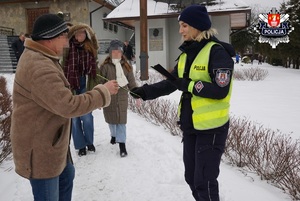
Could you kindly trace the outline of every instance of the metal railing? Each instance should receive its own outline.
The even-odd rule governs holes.
[[[0,26],[0,35],[6,35],[7,36],[14,35],[14,28]]]

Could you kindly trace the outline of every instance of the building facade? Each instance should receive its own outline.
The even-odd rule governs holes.
[[[0,21],[1,27],[11,28],[16,36],[21,32],[30,34],[34,22],[37,17],[44,13],[55,13],[62,12],[66,21],[76,24],[80,22],[85,23],[90,25],[96,33],[100,48],[99,51],[99,62],[101,63],[107,55],[106,51],[112,39],[118,39],[122,41],[129,40],[135,41],[136,65],[138,71],[142,65],[140,57],[142,45],[146,43],[147,47],[148,65],[151,66],[159,63],[170,71],[176,63],[176,59],[180,52],[178,48],[182,41],[177,29],[179,28],[177,19],[180,11],[170,10],[170,5],[166,3],[152,0],[147,0],[147,30],[145,35],[141,34],[143,30],[141,28],[145,21],[141,20],[140,9],[140,4],[141,0],[130,0],[118,1],[117,5],[115,4],[116,0],[23,0],[2,0],[0,3]],[[216,28],[219,34],[217,36],[221,41],[230,42],[230,35],[232,31],[247,27],[249,24],[251,9],[246,5],[238,0],[223,0],[221,5],[207,6],[212,23],[212,27]]]

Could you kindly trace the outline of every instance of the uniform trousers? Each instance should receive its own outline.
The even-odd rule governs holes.
[[[192,191],[193,196],[196,201],[219,201],[219,190],[218,183],[217,179],[219,174],[219,168],[222,154],[223,154],[228,133],[228,127],[221,127],[221,131],[215,132],[202,132],[200,131],[196,134],[189,134],[183,133],[183,158],[185,170],[185,179]]]

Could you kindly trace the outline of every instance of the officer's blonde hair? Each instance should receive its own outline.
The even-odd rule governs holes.
[[[218,34],[217,30],[214,28],[210,28],[209,30],[201,31],[193,27],[188,25],[189,27],[189,33],[191,36],[192,40],[200,42],[203,39],[208,39],[217,34]]]

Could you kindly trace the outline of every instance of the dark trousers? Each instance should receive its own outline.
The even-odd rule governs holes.
[[[185,180],[189,185],[192,191],[192,193],[196,201],[219,201],[219,192],[218,183],[217,179],[219,174],[219,169],[222,153],[223,155],[226,140],[228,133],[228,127],[225,128],[223,127],[220,132],[209,132],[193,134],[184,134],[183,143],[183,157],[185,169]]]

